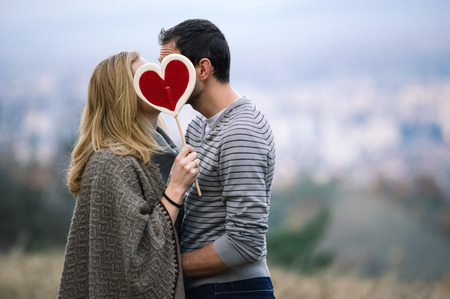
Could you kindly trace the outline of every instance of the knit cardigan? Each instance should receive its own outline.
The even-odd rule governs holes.
[[[184,290],[177,236],[167,211],[160,201],[164,187],[158,165],[151,163],[145,164],[131,156],[118,156],[109,149],[104,149],[93,154],[89,160],[82,175],[81,190],[77,198],[66,247],[63,269],[58,298],[184,298]]]

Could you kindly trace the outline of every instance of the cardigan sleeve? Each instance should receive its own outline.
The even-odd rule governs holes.
[[[178,264],[174,231],[169,215],[164,207],[160,202],[161,190],[154,180],[145,171],[133,157],[116,156],[103,165],[102,169],[98,169],[92,179],[90,192],[87,194],[91,199],[89,230],[89,271],[90,287],[95,293],[104,294],[109,292],[116,295],[126,291],[128,296],[135,298],[164,298],[173,296],[178,274]]]

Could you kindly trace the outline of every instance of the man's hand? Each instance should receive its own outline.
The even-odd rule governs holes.
[[[183,273],[185,277],[192,277],[209,276],[223,272],[230,268],[224,264],[217,254],[214,247],[214,243],[213,242],[208,245],[200,249],[188,253],[182,254],[182,263]]]

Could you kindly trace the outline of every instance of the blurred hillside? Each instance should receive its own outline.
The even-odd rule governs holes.
[[[350,273],[365,277],[377,277],[389,274],[395,274],[403,281],[441,280],[450,274],[450,228],[449,224],[450,206],[445,200],[441,189],[430,178],[422,178],[412,186],[388,186],[381,183],[370,188],[359,188],[349,182],[338,180],[323,182],[310,177],[300,177],[295,183],[286,188],[275,190],[272,198],[268,244],[270,261],[294,272],[315,274],[318,270],[331,266],[343,273]],[[292,249],[292,254],[287,254]]]

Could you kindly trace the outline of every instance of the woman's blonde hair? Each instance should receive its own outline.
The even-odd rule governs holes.
[[[147,163],[150,159],[150,154],[160,149],[153,137],[150,124],[139,108],[137,95],[133,85],[133,75],[131,66],[140,56],[138,52],[130,51],[111,56],[99,63],[93,72],[89,82],[87,103],[81,120],[78,139],[71,156],[71,162],[67,181],[70,191],[76,196],[80,191],[82,174],[86,164],[93,153],[104,148],[110,148],[116,155],[131,155]]]

